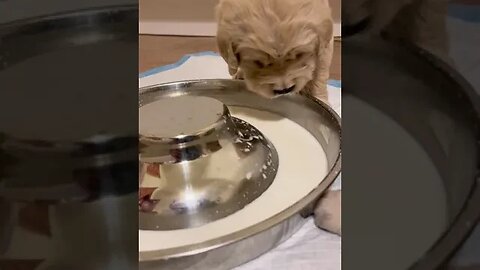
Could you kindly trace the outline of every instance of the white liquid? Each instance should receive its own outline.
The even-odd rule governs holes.
[[[348,208],[353,207],[356,211],[349,211],[341,221],[347,226],[345,241],[350,250],[355,250],[355,258],[349,258],[348,265],[360,269],[377,269],[402,270],[407,269],[429,249],[440,236],[446,227],[447,218],[446,195],[440,175],[427,154],[414,138],[407,134],[405,130],[390,118],[365,102],[344,94],[343,105],[355,110],[357,121],[349,123],[348,129],[355,130],[354,134],[346,132],[344,136],[350,136],[344,152],[352,160],[362,160],[361,166],[367,166],[363,169],[353,169],[345,162],[345,173],[349,173],[347,181],[349,182],[344,194]],[[396,156],[391,153],[402,153]]]
[[[170,231],[139,231],[139,252],[179,247],[210,240],[247,228],[273,216],[300,200],[319,185],[328,172],[326,156],[322,148],[316,140],[310,133],[294,122],[271,113],[251,109],[236,107],[230,107],[231,115],[244,120],[256,127],[270,140],[277,150],[279,158],[279,168],[275,179],[271,186],[258,198],[243,209],[227,217],[200,227]]]

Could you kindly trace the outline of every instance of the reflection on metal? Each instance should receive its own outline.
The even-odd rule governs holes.
[[[168,230],[195,227],[227,216],[241,209],[261,195],[272,183],[278,167],[278,156],[272,144],[254,127],[239,119],[231,117],[227,107],[217,100],[211,98],[186,96],[162,99],[140,108],[140,173],[139,228],[146,230]]]
[[[319,197],[340,173],[341,165],[341,151],[340,147],[341,129],[339,117],[333,110],[321,102],[308,95],[293,95],[269,100],[261,98],[245,89],[244,81],[230,80],[197,80],[170,83],[147,87],[140,90],[140,107],[154,103],[160,100],[183,96],[195,97],[200,96],[213,98],[228,106],[247,107],[270,112],[289,119],[306,129],[318,142],[326,152],[329,173],[326,177],[318,180],[319,186],[301,200],[278,214],[251,227],[212,240],[171,249],[162,249],[159,243],[159,250],[143,251],[139,252],[140,269],[187,269],[193,266],[197,269],[231,269],[258,256],[274,247],[289,237],[304,224],[304,217],[312,213],[313,206]],[[232,118],[236,128],[248,130],[248,125]],[[160,177],[164,177],[161,170],[157,170],[158,166],[144,168],[154,174],[160,172]],[[264,147],[268,141],[258,141],[256,145]],[[194,171],[186,170],[190,177]],[[186,172],[183,168],[178,171]]]

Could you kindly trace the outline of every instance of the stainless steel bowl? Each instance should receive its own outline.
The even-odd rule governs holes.
[[[201,96],[214,98],[229,106],[247,107],[270,112],[288,118],[309,131],[322,147],[326,154],[329,172],[327,176],[318,178],[319,185],[302,199],[276,215],[245,229],[211,240],[178,248],[162,249],[160,242],[158,250],[144,251],[139,251],[140,269],[230,269],[246,262],[269,250],[288,238],[304,224],[305,218],[311,214],[314,205],[319,197],[329,186],[339,174],[341,166],[341,150],[340,146],[341,132],[340,120],[337,114],[330,108],[321,102],[307,95],[292,95],[269,100],[261,98],[245,89],[244,82],[232,80],[198,80],[171,83],[142,88],[139,99],[141,107],[161,99],[183,96]]]
[[[353,37],[342,41],[342,55],[348,59],[348,65],[343,66],[343,80],[347,90],[343,94],[343,104],[351,114],[355,111],[354,103],[349,101],[352,97],[365,103],[387,116],[413,137],[427,154],[438,174],[438,180],[445,190],[446,216],[444,229],[434,241],[427,242],[430,246],[409,269],[415,270],[446,269],[452,267],[446,264],[458,250],[460,246],[480,219],[480,144],[480,97],[471,86],[456,70],[428,52],[414,46],[381,39]],[[344,217],[342,229],[349,232],[348,240],[367,235],[372,239],[386,239],[397,234],[397,227],[407,228],[412,220],[406,219],[394,227],[385,226],[387,220],[401,211],[411,211],[402,203],[396,204],[394,208],[389,208],[385,215],[375,211],[373,205],[380,205],[385,203],[369,195],[374,187],[374,192],[389,194],[374,182],[380,179],[388,184],[389,179],[371,177],[366,168],[375,168],[375,175],[382,176],[391,172],[394,168],[383,168],[369,159],[364,159],[364,154],[356,147],[361,141],[364,145],[376,147],[376,141],[383,137],[382,124],[378,124],[378,129],[369,131],[369,139],[360,141],[360,137],[350,138],[348,147],[350,164],[348,174],[357,177],[349,182],[348,190],[355,190],[345,197],[350,205],[355,205],[356,213],[350,212]],[[379,259],[377,249],[390,250],[394,254],[403,254],[413,247],[393,241],[381,246],[370,244],[367,249],[362,241],[355,240],[348,243],[349,249],[341,254],[349,258],[341,266],[349,268],[385,269],[386,264],[391,264],[389,255]],[[379,152],[386,159],[400,160],[415,156],[407,152],[391,154],[387,151]],[[413,240],[425,231],[415,225],[406,236]],[[426,179],[420,172],[412,171],[410,177],[421,185]],[[415,223],[425,224],[431,216],[430,212],[415,219]],[[409,199],[416,196],[421,189],[411,188]],[[442,116],[441,125],[432,120],[438,115]],[[351,127],[350,132],[355,134],[355,128]],[[403,169],[404,164],[400,163],[399,168]],[[398,262],[388,269],[398,266]],[[356,116],[352,122],[360,119]],[[360,210],[368,209],[367,213]]]
[[[278,157],[274,147],[261,132],[246,122],[231,116],[227,107],[217,99],[195,96],[163,98],[140,107],[139,114],[140,152],[140,184],[141,196],[139,204],[139,228],[145,230],[168,230],[188,228],[202,225],[227,216],[241,209],[261,195],[272,183],[278,168]]]
[[[138,81],[133,76],[137,66],[138,32],[138,4],[115,6],[52,14],[0,25],[0,84],[3,88],[0,92],[0,244],[1,268],[21,268],[28,264],[37,269],[135,269],[138,264],[137,252],[138,236],[137,200],[138,140],[137,135],[138,107],[131,105],[137,94],[128,90],[135,89]],[[15,80],[16,74],[22,74],[29,79]],[[131,78],[129,84],[118,78]],[[27,70],[35,70],[33,78]],[[85,121],[88,115],[92,115],[91,121]],[[17,119],[30,119],[26,123]]]

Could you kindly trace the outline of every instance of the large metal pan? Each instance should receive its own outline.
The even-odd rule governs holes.
[[[138,5],[99,8],[26,19],[0,25],[0,254],[2,266],[16,268],[31,264],[40,265],[34,269],[130,269],[137,266],[137,166],[138,143],[136,94],[137,86],[137,51]],[[115,127],[110,120],[116,117],[126,122]],[[85,121],[88,112],[97,116]],[[131,78],[131,84],[117,78]],[[125,95],[125,89],[131,89],[131,96]],[[117,73],[110,72],[113,67]]]
[[[436,269],[447,262],[468,235],[480,217],[480,188],[479,184],[480,160],[480,98],[477,92],[451,67],[427,52],[411,45],[373,38],[354,37],[343,40],[342,54],[345,60],[343,68],[344,115],[347,130],[350,123],[361,120],[355,115],[354,104],[348,101],[350,97],[360,100],[387,116],[407,132],[418,144],[428,156],[439,175],[438,180],[442,184],[446,199],[446,225],[429,246],[409,267],[413,269]],[[358,217],[349,219],[350,211],[345,212],[343,228],[346,233],[344,241],[349,249],[342,254],[347,257],[343,266],[363,268],[363,263],[369,262],[369,269],[384,269],[379,266],[381,259],[373,249],[393,250],[397,255],[407,251],[414,246],[399,246],[393,242],[381,247],[359,243],[357,236],[376,230],[370,237],[383,237],[394,234],[396,229],[409,224],[421,224],[428,221],[430,213],[426,212],[422,217],[414,220],[404,220],[394,227],[380,228],[379,224],[395,216],[400,211],[410,211],[399,206],[395,209],[390,209],[388,215],[380,216],[375,213],[361,213],[362,219],[367,220],[374,229],[358,226]],[[389,170],[372,164],[364,154],[349,152],[344,162],[349,169],[344,174],[344,178],[348,179],[344,187],[346,201],[344,205],[348,210],[351,202],[353,209],[359,209],[366,204],[360,200],[370,193],[381,193],[386,191],[376,189],[371,178],[361,178],[369,167],[387,174]],[[378,129],[369,131],[371,139],[369,147],[375,147],[375,141],[382,139],[382,128],[380,124]],[[406,158],[416,158],[410,154],[399,151],[402,153],[382,153],[385,159]],[[409,177],[419,182],[424,181],[417,171],[410,171]],[[346,143],[355,141],[355,132],[352,128],[352,134],[346,132]],[[413,229],[409,237],[421,236],[425,231]],[[411,194],[404,194],[404,199],[409,200],[416,190],[413,185],[410,189]],[[383,201],[371,199],[369,205],[380,205]],[[416,195],[425,197],[432,196],[426,193]],[[381,181],[389,182],[388,178]]]
[[[172,249],[162,249],[160,242],[157,250],[147,251],[141,251],[139,257],[141,269],[230,269],[255,258],[276,246],[294,233],[305,221],[305,217],[312,213],[312,208],[318,198],[335,179],[340,172],[341,164],[341,128],[339,116],[329,107],[310,96],[304,95],[287,96],[270,100],[262,98],[246,90],[244,82],[233,80],[196,80],[170,83],[142,88],[140,92],[140,106],[147,104],[161,98],[165,98],[182,95],[198,95],[216,98],[228,106],[235,106],[246,107],[274,113],[294,121],[312,134],[326,152],[329,174],[323,179],[319,177],[318,181],[319,185],[302,199],[278,214],[270,218],[245,229],[205,242]]]

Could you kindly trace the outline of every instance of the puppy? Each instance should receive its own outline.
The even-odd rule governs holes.
[[[236,79],[244,79],[249,90],[268,98],[272,98],[287,94],[305,91],[323,101],[328,103],[327,84],[333,51],[333,24],[328,0],[221,0],[216,8],[216,16],[218,25],[217,36],[217,42],[220,53],[228,65],[230,74]]]
[[[440,58],[448,63],[453,64],[449,56],[448,37],[446,25],[448,0],[400,0],[396,1],[382,0],[347,0],[342,2],[342,30],[342,35],[356,34],[358,31],[371,36],[373,35],[386,34],[393,38],[402,40],[415,45],[426,50]]]
[[[341,236],[341,190],[333,190],[325,193],[320,199],[314,211],[314,220],[316,225],[321,228]]]
[[[227,63],[230,75],[237,79],[244,79],[249,90],[267,98],[274,98],[282,95],[296,93],[303,91],[308,93],[328,104],[327,82],[333,53],[333,23],[328,0],[221,0],[216,8],[216,16],[218,25],[217,36],[217,44],[221,55]],[[332,191],[325,194],[317,205],[315,211],[315,222],[319,227],[334,233],[340,234],[341,230],[340,208],[341,191]]]

